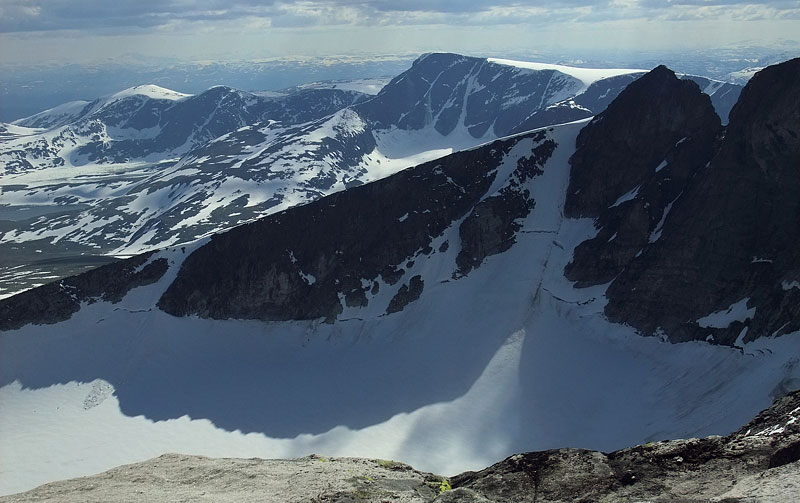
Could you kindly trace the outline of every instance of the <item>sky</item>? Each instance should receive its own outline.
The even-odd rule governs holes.
[[[313,0],[298,1],[249,0],[0,0],[0,63],[56,62],[83,63],[130,55],[188,60],[231,61],[303,56],[360,55],[415,53],[437,50],[479,54],[513,52],[521,49],[610,50],[676,50],[747,45],[800,44],[800,0],[568,0],[546,1],[477,0]]]

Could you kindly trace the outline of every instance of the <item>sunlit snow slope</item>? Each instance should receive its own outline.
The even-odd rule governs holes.
[[[49,325],[26,325],[0,334],[0,494],[19,492],[49,481],[93,473],[167,452],[246,457],[289,457],[312,453],[400,459],[422,469],[446,474],[483,467],[516,451],[570,446],[609,450],[644,441],[730,432],[770,403],[776,385],[800,378],[795,363],[800,344],[797,334],[747,343],[742,350],[696,342],[677,345],[639,336],[629,327],[609,323],[603,315],[605,285],[576,290],[562,275],[576,245],[598,233],[591,219],[565,219],[563,209],[576,137],[585,121],[521,135],[420,166],[390,178],[329,197],[211,240],[155,253],[128,273],[134,277],[154,263],[169,266],[156,282],[133,288],[117,303],[84,300],[68,320]],[[227,308],[201,299],[185,304],[164,300],[167,288],[187,288],[190,257],[236,256],[256,264],[259,234],[308,214],[307,227],[287,233],[282,262],[274,262],[286,288],[335,288],[340,308],[310,321],[214,320],[213,310]],[[349,203],[361,205],[351,221],[341,222],[369,240],[376,229],[358,227],[371,218],[383,219],[380,233],[408,240],[409,255],[387,258],[379,245],[372,256],[354,254],[340,259],[358,262],[352,277],[331,263],[306,257],[304,236]],[[44,309],[48,298],[59,298],[57,283],[33,309],[60,318],[58,303]],[[157,304],[201,314],[176,318],[158,309]],[[418,203],[415,186],[440,195]],[[320,243],[345,243],[334,235],[307,237]],[[510,230],[496,235],[480,225],[493,215],[500,219],[487,229]],[[64,281],[64,293],[79,299],[81,290]],[[219,262],[211,277],[236,266]],[[363,284],[363,299],[344,288]],[[387,191],[398,184],[409,184],[404,195]],[[389,268],[379,273],[370,268],[383,260]],[[447,211],[436,206],[437,198],[447,198]],[[317,277],[301,268],[314,263]],[[234,251],[225,244],[244,237]],[[398,238],[391,249],[405,250]],[[317,298],[325,306],[324,290]]]

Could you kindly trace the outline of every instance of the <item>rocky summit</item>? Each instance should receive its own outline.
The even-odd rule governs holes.
[[[293,460],[223,459],[167,454],[151,460],[114,469],[98,475],[47,484],[25,493],[0,498],[1,503],[113,501],[117,502],[214,500],[219,502],[332,503],[422,503],[426,502],[523,503],[612,502],[616,501],[706,503],[795,503],[800,484],[800,391],[785,396],[740,429],[728,436],[654,442],[609,453],[579,449],[562,449],[518,454],[482,470],[446,477],[418,471],[403,463],[380,459],[332,458],[316,455]]]

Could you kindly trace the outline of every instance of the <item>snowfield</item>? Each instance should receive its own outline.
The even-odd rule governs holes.
[[[649,70],[635,69],[599,69],[575,67],[555,64],[520,61],[496,58],[488,58],[488,62],[524,69],[540,71],[543,70],[553,70],[573,77],[579,80],[583,83],[583,88],[577,94],[584,91],[593,83],[599,80],[621,75],[645,73]]]
[[[386,306],[401,284],[386,285],[361,308],[347,308],[332,325],[318,321],[270,322],[176,318],[159,311],[154,305],[194,246],[164,250],[151,258],[167,257],[171,269],[156,283],[134,289],[118,304],[99,302],[85,306],[68,321],[0,333],[0,495],[20,492],[50,481],[91,474],[170,452],[225,457],[293,458],[311,453],[401,460],[423,470],[446,474],[482,468],[515,452],[570,446],[608,451],[646,441],[728,433],[746,422],[784,389],[800,386],[800,334],[758,339],[739,350],[697,342],[674,345],[637,335],[631,328],[610,323],[602,315],[605,286],[576,290],[561,273],[576,245],[597,233],[591,220],[564,219],[562,211],[576,135],[585,122],[557,126],[549,135],[559,145],[540,175],[525,182],[536,203],[509,251],[491,256],[466,276],[454,281],[455,258],[459,251],[458,221],[433,241],[432,248],[449,239],[449,250],[412,263],[406,275],[420,275],[426,284],[420,299],[396,314],[385,315]],[[521,140],[508,154],[490,193],[501,189],[517,160],[530,152],[532,139]]]
[[[292,89],[304,90],[313,89],[335,89],[355,91],[371,95],[375,95],[379,93],[382,88],[392,79],[390,77],[376,78],[369,78],[346,80],[337,80],[307,83],[296,86]]]

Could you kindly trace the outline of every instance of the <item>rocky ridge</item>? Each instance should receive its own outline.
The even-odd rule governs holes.
[[[680,81],[665,68],[657,69],[627,88],[604,113],[597,116],[579,135],[566,207],[569,215],[596,218],[599,234],[577,248],[572,262],[564,272],[580,286],[609,283],[606,313],[611,320],[631,324],[645,334],[665,336],[672,341],[700,340],[736,346],[756,337],[796,332],[800,301],[797,272],[800,208],[794,195],[800,187],[797,167],[800,163],[800,58],[762,70],[749,82],[732,112],[730,124],[722,129],[706,96],[695,85]],[[659,96],[651,111],[634,95],[645,88],[647,96]]]
[[[121,163],[151,157],[162,160],[179,156],[211,140],[244,126],[270,120],[290,124],[299,124],[330,115],[338,110],[369,98],[367,94],[331,89],[303,91],[281,97],[264,97],[223,86],[217,86],[197,95],[184,95],[152,85],[143,85],[86,103],[67,104],[14,122],[22,134],[17,138],[9,138],[0,151],[5,174],[17,174],[31,170],[70,165]]]
[[[395,313],[420,296],[424,284],[420,278],[406,278],[405,270],[416,260],[423,260],[450,247],[448,241],[435,245],[434,240],[455,222],[463,219],[459,232],[462,247],[456,259],[458,269],[454,276],[463,276],[489,256],[506,251],[514,242],[522,220],[536,205],[524,183],[541,174],[557,143],[544,131],[538,131],[447,156],[375,182],[334,194],[315,202],[288,210],[215,236],[186,259],[177,277],[158,302],[158,308],[177,316],[195,315],[219,319],[235,318],[268,320],[335,319],[344,307],[363,306],[381,289],[403,280],[407,281],[386,310]],[[142,255],[0,301],[0,329],[9,330],[30,323],[51,323],[69,318],[81,300],[96,298],[95,288],[86,288],[84,277],[106,277],[108,288],[130,276],[117,272],[147,263],[147,273],[155,266]],[[509,181],[498,179],[499,192],[491,191],[506,156],[517,145],[524,153],[510,161]],[[153,281],[166,272],[163,266]]]
[[[220,459],[168,454],[140,463],[120,467],[98,475],[46,484],[25,493],[0,498],[3,503],[98,501],[182,501],[211,498],[217,501],[310,502],[352,503],[359,502],[464,502],[489,503],[526,502],[547,503],[584,501],[603,502],[625,501],[703,503],[789,503],[795,501],[800,482],[800,391],[781,398],[739,430],[728,436],[655,442],[607,453],[578,449],[559,449],[514,455],[481,471],[446,477],[417,471],[405,464],[393,461],[350,458],[330,458],[314,455],[294,460]]]

